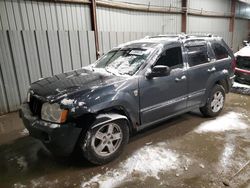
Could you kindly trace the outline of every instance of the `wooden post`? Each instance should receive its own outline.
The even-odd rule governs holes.
[[[91,0],[90,14],[92,15],[90,15],[91,21],[91,25],[92,29],[94,32],[95,41],[96,51],[96,57],[98,60],[99,54],[99,46],[98,31],[97,22],[96,7],[96,0]]]
[[[236,4],[236,0],[232,0],[231,3],[231,14],[229,26],[229,32],[232,32],[231,44],[231,48],[233,48],[234,40],[234,35],[235,21],[235,16]]]
[[[182,19],[181,32],[186,33],[187,31],[187,0],[182,0]]]

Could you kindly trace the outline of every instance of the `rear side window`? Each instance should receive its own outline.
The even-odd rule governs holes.
[[[212,45],[211,45],[215,55],[216,60],[220,60],[226,58],[230,57],[229,56],[228,52],[225,47],[224,48],[221,44],[217,43],[212,43]]]
[[[209,60],[207,45],[205,44],[201,44],[203,45],[199,45],[195,46],[195,45],[190,46],[186,46],[188,53],[188,62],[190,67],[202,64],[209,62]]]

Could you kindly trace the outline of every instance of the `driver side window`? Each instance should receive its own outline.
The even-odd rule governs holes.
[[[162,65],[170,67],[172,69],[181,68],[183,67],[182,52],[181,47],[174,47],[176,48],[172,48],[167,50],[162,53],[160,58],[158,60],[155,65]]]

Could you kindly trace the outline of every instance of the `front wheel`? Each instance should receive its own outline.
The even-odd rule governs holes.
[[[225,89],[220,85],[215,85],[212,90],[205,106],[201,107],[200,110],[202,114],[206,117],[214,117],[218,115],[222,110],[224,106],[225,98]]]
[[[79,144],[82,155],[89,161],[94,164],[100,165],[105,164],[113,160],[120,155],[124,147],[127,143],[129,138],[129,131],[128,126],[126,121],[122,120],[116,120],[96,127],[95,123],[90,127],[86,134],[82,136],[80,144]]]

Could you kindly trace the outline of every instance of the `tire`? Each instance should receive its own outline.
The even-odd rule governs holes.
[[[80,137],[78,149],[79,149],[83,157],[86,159],[90,162],[97,165],[102,165],[108,163],[116,158],[122,153],[124,146],[128,143],[129,137],[129,129],[126,120],[116,120],[111,122],[95,127],[96,124],[91,125],[87,132]]]
[[[212,89],[210,94],[205,105],[206,106],[201,107],[200,110],[202,114],[206,117],[214,117],[219,115],[222,110],[224,106],[225,98],[225,89],[220,85],[216,84]]]

